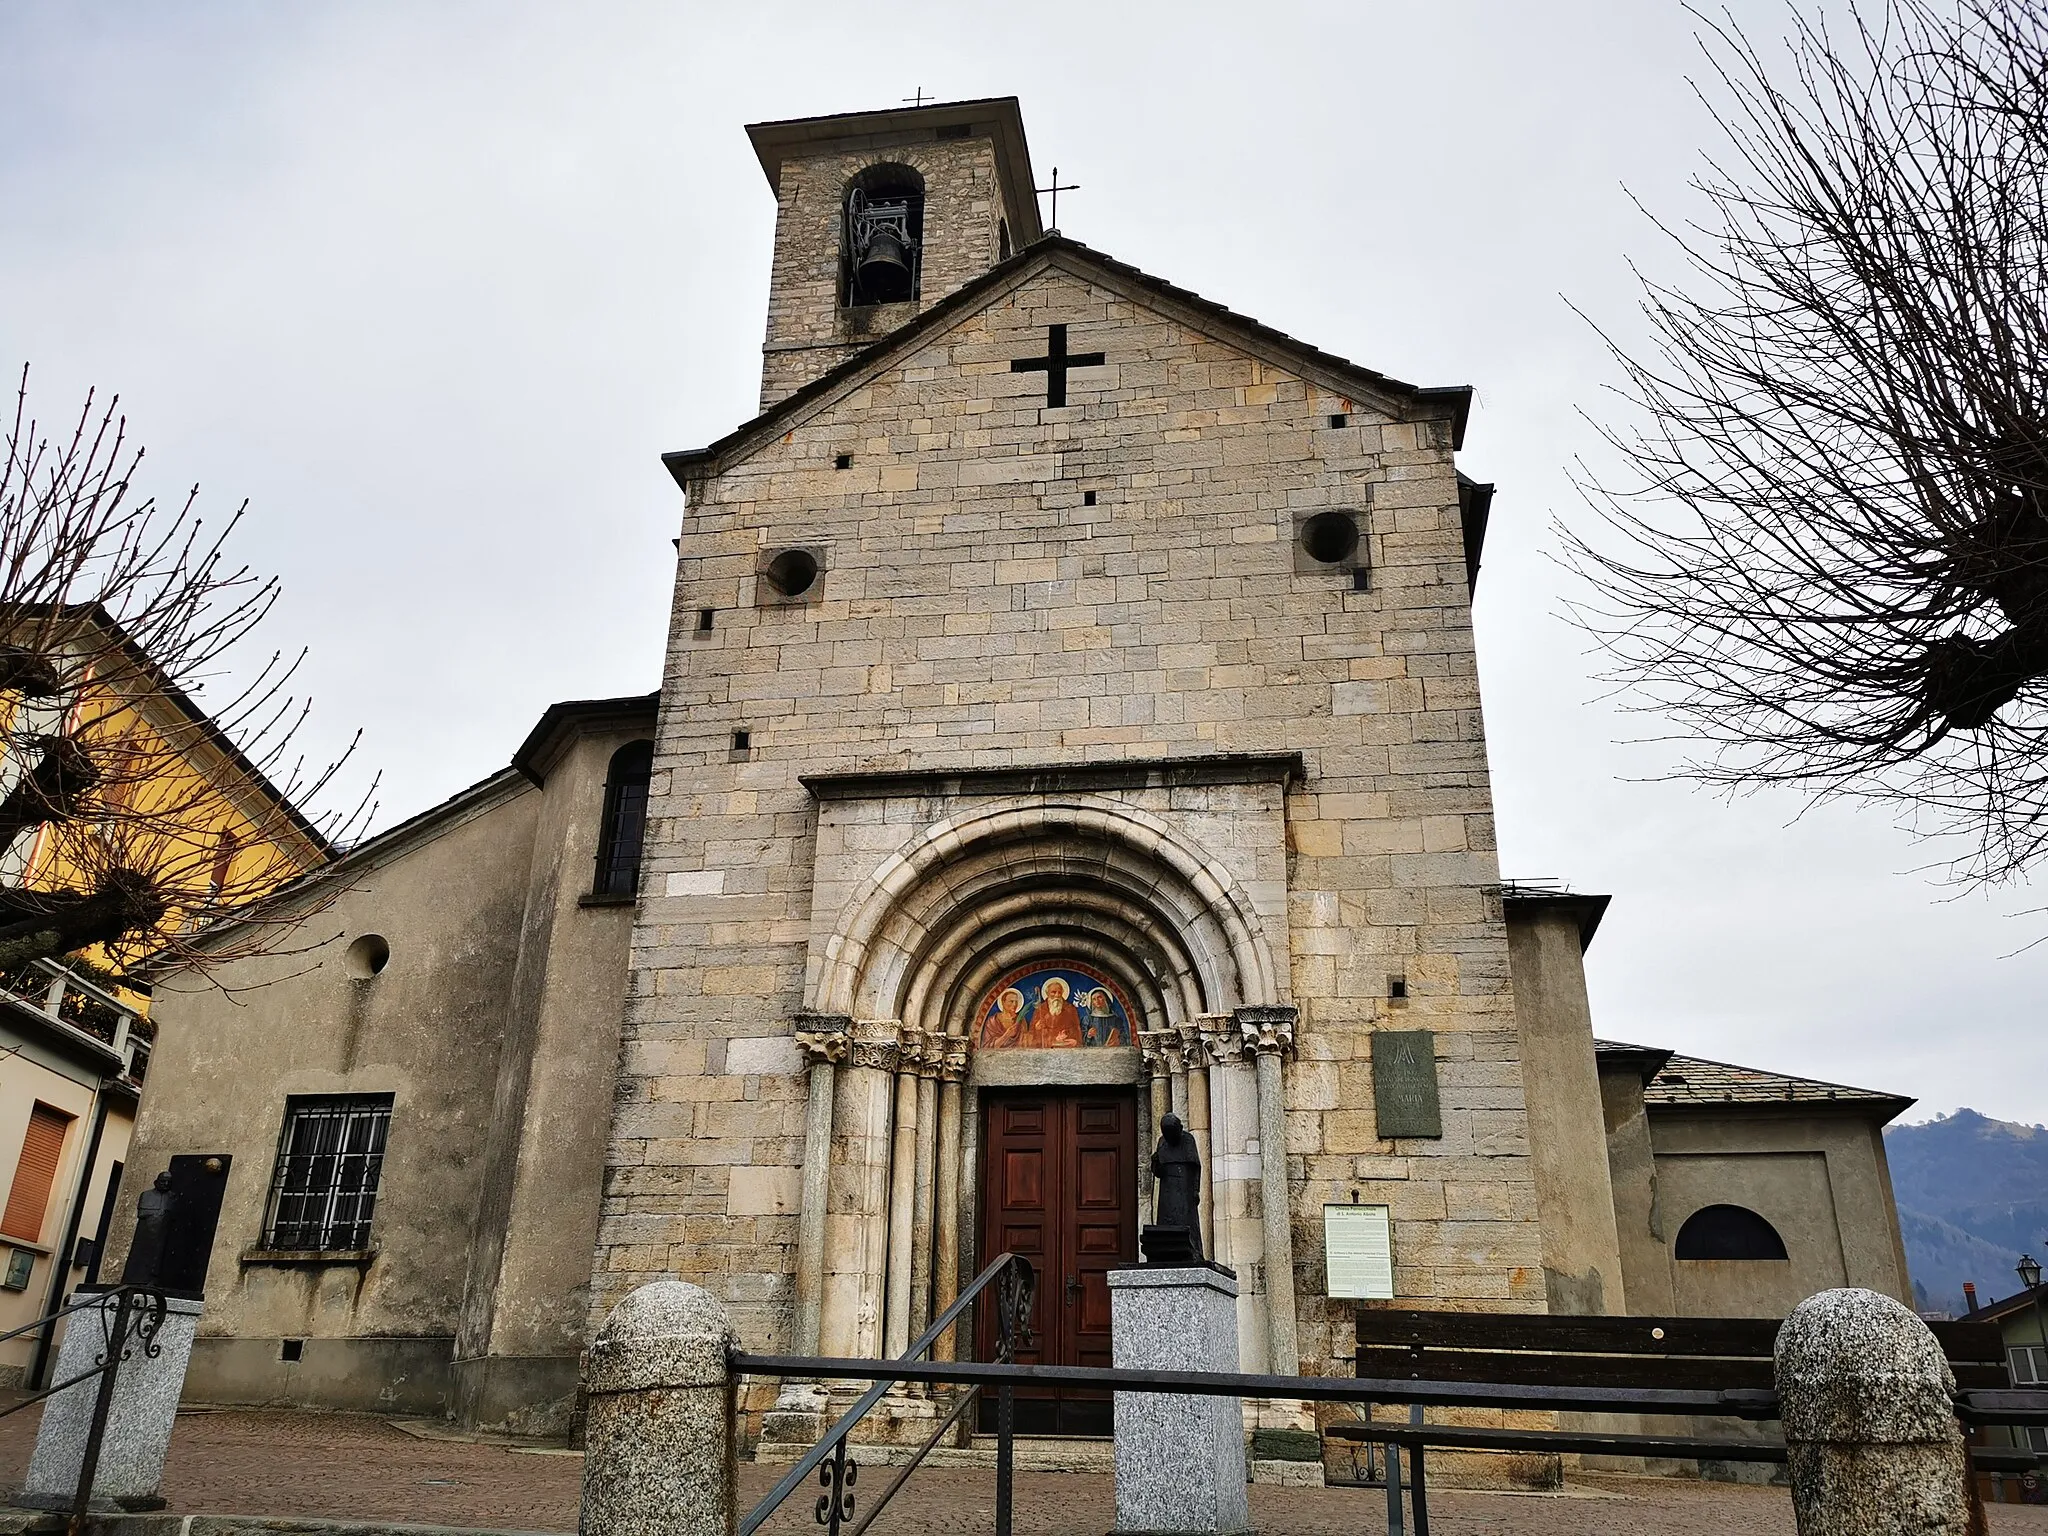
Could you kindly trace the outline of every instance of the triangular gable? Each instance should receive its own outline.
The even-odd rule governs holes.
[[[942,331],[991,306],[1044,271],[1057,268],[1085,281],[1098,283],[1201,334],[1308,379],[1335,394],[1366,401],[1398,419],[1450,419],[1453,449],[1461,446],[1472,393],[1470,386],[1422,387],[1408,384],[1318,349],[1061,235],[1042,239],[943,299],[909,322],[706,448],[665,453],[662,460],[679,486],[687,488],[690,478],[739,458],[852,393],[923,347]]]

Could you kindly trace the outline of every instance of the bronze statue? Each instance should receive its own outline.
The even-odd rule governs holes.
[[[135,1232],[122,1274],[122,1283],[148,1286],[159,1283],[164,1249],[177,1197],[171,1190],[171,1175],[167,1169],[157,1175],[151,1187],[143,1192],[138,1200]]]
[[[1168,1112],[1161,1120],[1161,1138],[1151,1158],[1151,1173],[1158,1183],[1153,1222],[1145,1228],[1141,1240],[1146,1262],[1163,1264],[1197,1262],[1203,1259],[1199,1212],[1200,1182],[1200,1159],[1192,1136],[1186,1132],[1178,1116]]]

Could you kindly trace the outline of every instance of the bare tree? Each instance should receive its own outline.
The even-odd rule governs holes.
[[[115,974],[174,964],[214,965],[277,944],[282,927],[320,904],[318,871],[367,818],[368,804],[312,815],[301,809],[330,789],[341,762],[310,770],[294,746],[306,709],[288,690],[301,657],[251,655],[253,634],[275,604],[279,585],[225,559],[225,544],[243,509],[212,529],[198,516],[196,488],[173,510],[132,491],[143,451],[128,446],[116,400],[99,409],[90,395],[69,432],[47,437],[29,414],[25,369],[0,471],[0,974],[39,958],[95,951]],[[295,880],[298,899],[271,922],[247,922],[256,902]],[[239,920],[228,942],[201,934],[227,916]]]
[[[1576,609],[1613,657],[1612,676],[1700,748],[1683,771],[1725,786],[1787,785],[1903,803],[1920,831],[1968,836],[1959,875],[1992,880],[2016,875],[2048,845],[2048,10],[2044,0],[1871,0],[1833,30],[1822,17],[1792,10],[1782,72],[1726,17],[1701,17],[1711,70],[1701,93],[1726,139],[1694,184],[1712,211],[1698,224],[1661,224],[1690,272],[1678,285],[1643,281],[1652,344],[1637,356],[1609,339],[1640,425],[1606,432],[1628,467],[1617,482],[1581,477],[1603,526],[1567,547],[1599,595]]]

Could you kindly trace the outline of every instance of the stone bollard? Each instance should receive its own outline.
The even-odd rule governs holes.
[[[620,1301],[588,1347],[586,1449],[579,1526],[580,1536],[731,1536],[736,1518],[735,1383],[727,1367],[727,1351],[738,1343],[722,1304],[699,1286],[672,1280],[643,1284]]]
[[[1953,1403],[1955,1379],[1942,1350],[1925,1324],[1902,1303],[1868,1289],[1846,1288],[1818,1293],[1796,1307],[1779,1331],[1773,1355],[1799,1536],[1978,1536],[1986,1529]]]

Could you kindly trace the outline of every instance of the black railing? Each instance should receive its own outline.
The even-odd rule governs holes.
[[[18,1412],[97,1376],[98,1386],[69,1515],[69,1536],[81,1536],[88,1515],[119,1365],[139,1347],[147,1358],[156,1358],[162,1351],[157,1339],[167,1314],[167,1297],[162,1291],[124,1285],[97,1292],[23,1326],[0,1333],[0,1343],[47,1327],[72,1314],[97,1308],[101,1313],[102,1346],[92,1367],[1,1408],[0,1418]],[[109,1298],[116,1304],[110,1314],[104,1309]]]
[[[866,1380],[875,1383],[852,1412],[798,1467],[804,1476],[844,1442],[844,1431],[897,1381],[996,1388],[1003,1404],[1017,1386],[1035,1385],[1185,1395],[1360,1404],[1406,1404],[1412,1410],[1409,1424],[1366,1422],[1346,1427],[1348,1438],[1381,1442],[1388,1451],[1389,1532],[1401,1532],[1398,1449],[1408,1448],[1414,1536],[1429,1536],[1422,1448],[1584,1452],[1628,1456],[1671,1456],[1780,1462],[1787,1455],[1782,1443],[1427,1424],[1419,1413],[1425,1407],[1482,1407],[1511,1410],[1777,1419],[1779,1395],[1771,1390],[1567,1386],[1296,1376],[918,1360],[911,1354],[893,1361],[733,1353],[728,1362],[735,1373],[821,1380]],[[2048,1425],[2048,1391],[1973,1390],[1956,1393],[1956,1415],[1967,1424]],[[1013,1445],[1000,1433],[997,1450],[997,1536],[1009,1536],[1008,1499]],[[740,1527],[739,1536],[749,1536],[801,1477],[794,1473]],[[1984,1466],[1998,1455],[1972,1446],[1972,1455]],[[829,1524],[821,1498],[819,1522]]]
[[[884,1396],[900,1375],[869,1373],[873,1384],[739,1523],[736,1536],[752,1536],[816,1469],[823,1492],[818,1497],[814,1516],[830,1536],[862,1536],[914,1470],[975,1402],[981,1384],[975,1383],[857,1519],[855,1489],[860,1468],[848,1451],[848,1434]],[[1035,1269],[1025,1257],[1007,1252],[992,1262],[895,1362],[856,1362],[888,1369],[913,1367],[990,1287],[994,1286],[999,1360],[1006,1363],[1029,1342],[1029,1324],[1036,1284]],[[998,1382],[998,1466],[996,1536],[1010,1536],[1011,1467],[1014,1426],[1013,1384]],[[761,1357],[775,1363],[755,1373],[800,1379],[812,1373],[775,1367],[810,1357]],[[740,1361],[753,1357],[733,1356],[734,1371],[755,1371]],[[814,1364],[837,1365],[856,1363],[818,1358]],[[840,1372],[833,1379],[864,1379],[856,1373]]]

